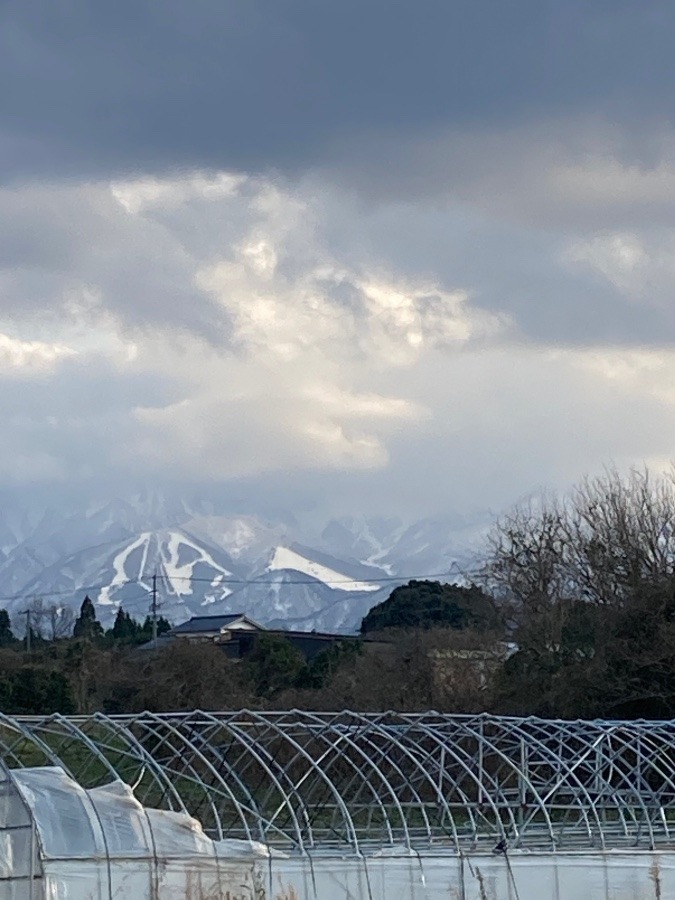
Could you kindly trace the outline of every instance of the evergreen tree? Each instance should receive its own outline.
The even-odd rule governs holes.
[[[262,633],[257,635],[255,647],[247,660],[247,668],[250,673],[257,694],[268,698],[284,690],[295,686],[298,679],[306,667],[303,656],[286,638],[276,635]]]
[[[157,620],[157,635],[160,636],[163,634],[168,633],[171,629],[171,623],[166,618],[159,616]],[[141,632],[143,636],[148,639],[152,637],[152,618],[148,614],[142,626]]]
[[[7,610],[2,609],[0,612],[0,647],[5,647],[16,643],[16,639],[11,629],[10,617]]]
[[[18,670],[10,675],[8,705],[4,711],[16,714],[47,715],[57,712],[64,714],[73,714],[75,710],[72,694],[68,681],[63,673],[34,666],[29,666]]]
[[[306,664],[304,668],[297,677],[295,686],[299,688],[318,690],[325,686],[345,661],[354,660],[362,653],[362,642],[350,641],[341,641],[320,652]]]
[[[443,627],[461,630],[467,628],[486,629],[498,627],[498,618],[493,599],[475,585],[465,586],[454,584],[442,584],[436,581],[422,581],[412,580],[406,585],[395,588],[389,598],[371,609],[364,618],[361,625],[361,634],[388,628],[418,628],[425,629]]]
[[[117,613],[114,624],[111,631],[112,636],[115,641],[130,641],[136,638],[141,629],[137,622],[126,612],[121,607]]]
[[[82,604],[79,615],[75,622],[73,633],[74,638],[81,638],[91,641],[99,639],[103,636],[103,628],[96,618],[96,614],[94,606],[87,594]]]

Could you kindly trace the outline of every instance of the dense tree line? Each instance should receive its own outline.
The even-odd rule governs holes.
[[[337,643],[308,662],[290,642],[279,635],[261,634],[248,658],[233,662],[216,645],[176,642],[164,649],[148,652],[137,647],[151,637],[151,621],[138,622],[122,609],[108,632],[97,621],[94,605],[86,598],[66,637],[49,608],[32,617],[32,652],[13,635],[8,614],[0,610],[0,711],[11,713],[74,713],[248,707],[384,710],[388,709],[531,714],[567,717],[675,717],[675,482],[670,478],[652,479],[647,472],[634,472],[624,479],[611,471],[601,478],[584,481],[564,498],[542,497],[519,506],[497,521],[489,537],[485,560],[472,585],[450,585],[418,580],[398,588],[362,620],[361,639]],[[170,623],[160,621],[160,634]]]
[[[496,634],[473,628],[448,604],[445,622],[428,599],[429,593],[445,592],[442,585],[421,582],[408,585],[408,601],[419,628],[385,627],[380,640],[338,642],[308,661],[285,637],[262,633],[249,656],[239,662],[229,659],[217,646],[207,643],[195,645],[180,641],[156,651],[137,648],[151,637],[151,621],[140,624],[120,609],[113,626],[105,633],[96,617],[94,605],[86,598],[74,623],[72,637],[51,641],[33,635],[31,653],[26,651],[26,641],[14,638],[6,612],[0,612],[0,711],[16,714],[87,713],[99,710],[110,713],[232,707],[303,707],[376,709],[393,706],[408,710],[432,706],[480,710],[484,696],[482,677],[471,660],[461,658],[454,667],[451,679],[436,672],[448,664],[441,655],[453,646],[461,654],[481,644],[495,645]],[[392,598],[392,620],[397,619],[401,593]],[[160,622],[160,633],[170,626]]]

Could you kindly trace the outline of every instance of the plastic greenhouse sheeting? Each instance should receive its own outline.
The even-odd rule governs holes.
[[[535,897],[539,900],[636,900],[675,897],[675,854],[660,852],[545,853],[515,852],[505,856],[492,854],[420,853],[396,846],[364,856],[318,853],[289,856],[250,841],[211,841],[196,820],[184,814],[145,808],[134,798],[132,788],[119,781],[86,791],[57,766],[13,770],[2,782],[0,813],[0,899],[15,900],[44,897],[50,900],[93,900],[117,898],[184,900],[436,900],[508,900]]]
[[[86,791],[56,766],[11,771],[16,793],[9,789],[5,780],[6,814],[3,821],[3,856],[0,898],[4,900],[43,896],[52,900],[91,900],[116,897],[153,898],[252,898],[261,896],[261,872],[254,862],[269,855],[264,847],[244,842],[215,842],[206,836],[198,822],[185,814],[144,808],[134,797],[131,788],[120,781]],[[13,838],[15,830],[22,835],[20,841]],[[34,834],[30,827],[30,818],[34,823]]]
[[[423,854],[418,858],[383,859],[379,858],[315,860],[312,866],[300,859],[272,860],[274,879],[270,898],[306,900],[671,900],[675,895],[675,854],[609,852],[594,854],[558,854],[516,853],[508,861],[502,856],[474,855],[461,858]]]

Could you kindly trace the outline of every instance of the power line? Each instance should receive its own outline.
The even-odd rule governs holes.
[[[328,585],[351,584],[374,584],[386,582],[397,582],[409,580],[426,580],[451,577],[451,572],[420,574],[404,574],[397,576],[386,576],[379,578],[372,577],[362,578],[349,578],[330,580],[325,580],[315,576],[308,576],[304,579],[289,579],[283,583],[293,585],[310,584],[318,582]],[[252,579],[214,578],[183,576],[175,576],[157,576],[166,581],[185,581],[193,583],[207,583],[215,586],[232,584],[236,585],[267,584],[268,580],[262,577]],[[479,569],[472,572],[463,572],[458,570],[457,575],[479,574]]]
[[[25,599],[29,596],[34,598],[47,599],[54,597],[67,596],[71,596],[78,593],[87,593],[101,590],[111,585],[109,584],[99,584],[95,585],[83,586],[61,591],[35,592],[28,594],[25,592],[13,595],[0,596],[0,602]],[[123,582],[118,582],[119,586],[124,586],[139,583],[140,579],[136,580],[130,580]]]
[[[125,598],[120,600],[118,604],[114,604],[118,608],[126,609],[130,607],[141,605],[146,606],[148,599],[148,592],[128,599]]]
[[[240,586],[264,584],[269,584],[270,571],[267,576],[248,579],[224,577],[211,577],[164,575],[142,575],[135,579],[117,582],[114,587],[125,587],[131,585],[143,584],[148,578],[154,586],[147,586],[146,594],[139,597],[120,601],[122,606],[140,601],[154,594],[156,599],[156,582],[161,581],[170,584],[176,581],[208,584],[214,587],[232,585]],[[330,586],[349,584],[374,584],[399,583],[414,580],[427,580],[453,577],[452,570],[440,573],[404,574],[392,576],[332,579],[326,580],[310,575],[300,579],[288,579],[283,583],[293,586],[310,585],[318,582]],[[43,592],[38,593],[41,600],[100,591],[112,586],[108,583],[77,587],[67,590]],[[457,567],[454,577],[472,577],[480,574],[482,569],[462,570]],[[0,602],[6,602],[26,599],[28,595],[24,593],[0,596]]]

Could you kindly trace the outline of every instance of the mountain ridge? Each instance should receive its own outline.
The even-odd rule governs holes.
[[[453,572],[472,563],[477,536],[486,525],[485,516],[467,521],[452,516],[407,523],[392,517],[345,517],[328,520],[321,528],[307,528],[288,514],[283,522],[217,508],[212,502],[187,503],[179,498],[137,497],[70,509],[0,513],[0,604],[7,608],[14,622],[33,597],[77,607],[88,592],[105,627],[110,625],[120,606],[136,618],[143,618],[149,609],[152,575],[156,573],[161,614],[177,623],[195,615],[244,612],[266,625],[312,630],[354,632],[368,609],[385,598],[397,585],[415,577]]]

